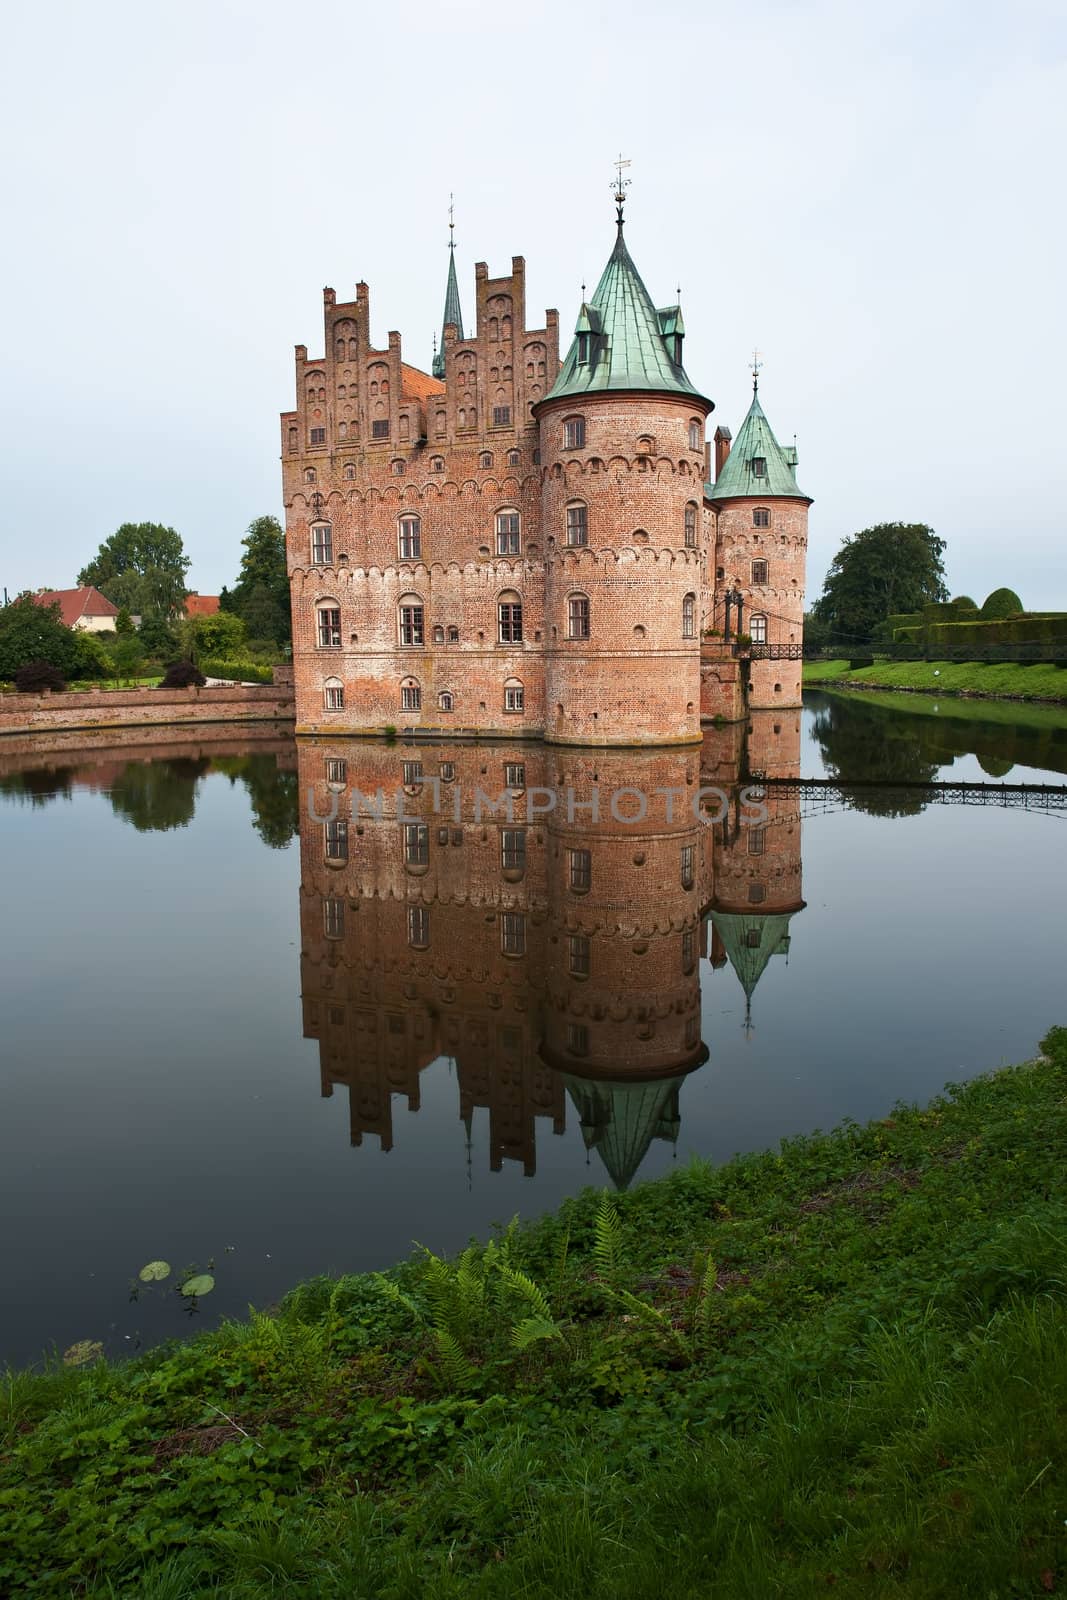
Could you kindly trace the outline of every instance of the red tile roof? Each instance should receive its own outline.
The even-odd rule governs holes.
[[[38,591],[32,598],[43,607],[59,603],[63,623],[71,628],[83,617],[117,617],[119,609],[93,586],[84,586],[76,589]]]
[[[186,596],[185,607],[185,613],[187,617],[209,616],[218,613],[220,606],[220,597],[216,595],[200,595],[193,592]]]
[[[401,363],[401,376],[402,398],[424,398],[446,393],[446,385],[424,372],[405,363]]]

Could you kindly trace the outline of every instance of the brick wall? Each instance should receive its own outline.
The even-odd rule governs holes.
[[[227,685],[201,689],[175,690],[141,689],[126,691],[93,690],[80,692],[29,694],[7,694],[0,696],[0,734],[70,729],[83,730],[141,726],[175,726],[192,723],[272,721],[289,722],[294,717],[293,691],[283,685]]]

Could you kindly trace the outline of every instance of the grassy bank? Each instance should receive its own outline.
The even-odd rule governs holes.
[[[127,1364],[10,1375],[0,1389],[0,1593],[137,1597],[144,1600],[277,1595],[376,1600],[462,1600],[675,1597],[970,1595],[995,1600],[1059,1591],[1065,1580],[1067,1345],[1064,1250],[1067,1239],[1067,1030],[1055,1029],[1044,1043],[1047,1059],[966,1084],[933,1104],[713,1168],[699,1164],[611,1201],[588,1192],[529,1230],[512,1231],[452,1264],[418,1258],[389,1274],[307,1284],[280,1308]]]
[[[1035,662],[1030,664],[905,661],[876,661],[873,666],[851,671],[847,659],[827,662],[806,662],[803,668],[804,685],[832,684],[837,687],[866,686],[949,695],[972,695],[1067,703],[1067,670],[1049,662]]]

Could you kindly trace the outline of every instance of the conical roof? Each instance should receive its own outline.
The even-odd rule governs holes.
[[[685,1075],[651,1081],[592,1080],[566,1074],[564,1081],[579,1116],[586,1149],[595,1148],[617,1189],[624,1190],[633,1179],[654,1137],[676,1140],[680,1124],[678,1094]]]
[[[716,482],[706,486],[705,495],[714,500],[742,497],[771,498],[777,496],[811,501],[798,486],[795,478],[796,452],[794,448],[784,449],[778,442],[760,405],[758,393],[754,391],[750,408]],[[762,462],[762,469],[753,466]]]
[[[440,346],[433,359],[432,366],[432,376],[443,380],[445,373],[445,329],[449,323],[456,325],[459,340],[464,338],[462,315],[455,264],[454,243],[450,240],[449,249],[449,262]]]
[[[788,953],[790,915],[769,913],[765,915],[720,912],[713,910],[710,917],[749,1001],[769,961],[774,954]]]
[[[572,344],[546,400],[613,390],[655,391],[691,395],[705,405],[711,405],[692,385],[682,365],[673,359],[672,347],[684,332],[679,306],[657,311],[627,248],[620,219],[615,247],[590,301],[582,304]]]

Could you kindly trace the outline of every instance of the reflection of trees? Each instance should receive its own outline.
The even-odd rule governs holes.
[[[22,798],[34,806],[44,806],[61,797],[69,798],[76,769],[71,767],[57,767],[28,770],[0,777],[0,793],[11,795]]]
[[[282,771],[273,755],[257,754],[245,758],[239,774],[249,793],[255,830],[269,848],[284,849],[297,834],[299,821],[299,783],[297,771]]]
[[[161,761],[128,763],[110,788],[110,799],[114,814],[128,821],[139,831],[168,831],[187,826],[194,816],[197,782],[210,768],[209,758],[179,757]]]
[[[911,717],[856,699],[819,698],[810,730],[821,751],[828,776],[842,781],[842,792],[852,808],[883,817],[914,815],[923,811],[926,803],[921,796],[894,789],[849,788],[847,779],[890,784],[927,784],[935,779],[940,761],[927,750],[923,738],[925,719]]]

